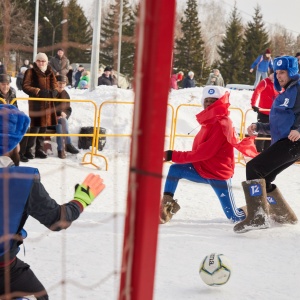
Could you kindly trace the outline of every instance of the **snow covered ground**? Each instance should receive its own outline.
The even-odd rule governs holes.
[[[268,230],[256,231],[238,235],[233,232],[233,224],[227,220],[212,189],[208,186],[181,180],[175,195],[181,205],[181,209],[171,222],[165,225],[160,225],[154,296],[154,300],[238,300],[242,299],[273,300],[290,300],[299,299],[300,261],[300,225],[275,225]],[[28,232],[28,237],[25,242],[26,256],[22,248],[18,257],[29,263],[48,291],[51,299],[74,300],[84,299],[95,300],[117,299],[119,286],[119,270],[121,262],[124,214],[126,206],[126,202],[130,139],[126,137],[107,138],[107,143],[102,154],[107,157],[109,169],[105,171],[104,159],[96,158],[95,162],[102,168],[98,170],[89,165],[85,166],[79,165],[86,150],[81,150],[78,155],[70,155],[64,160],[57,158],[55,152],[45,160],[35,159],[23,165],[36,167],[40,170],[42,181],[50,195],[61,204],[72,199],[75,184],[82,181],[89,172],[99,173],[104,179],[107,188],[66,232],[51,232],[30,217],[25,228]],[[210,287],[204,284],[198,274],[200,263],[204,257],[213,252],[224,253],[232,261],[232,276],[226,285],[219,287]],[[129,134],[131,130],[132,105],[111,105],[104,108],[101,126],[107,128],[107,133],[118,133]],[[277,177],[276,183],[298,216],[300,216],[299,185],[299,165],[293,165]],[[94,92],[69,90],[72,99],[90,99],[96,102],[98,106],[104,101],[110,100],[133,101],[133,93],[129,90],[123,90],[112,87],[98,87]],[[73,112],[70,121],[71,132],[78,133],[81,126],[92,126],[92,106],[80,103],[72,103]],[[202,88],[171,91],[169,101],[175,108],[181,104],[200,104]],[[196,127],[195,115],[200,108],[183,108],[178,127],[178,133],[186,134]],[[245,178],[245,167],[237,163],[233,180],[234,196],[239,207],[245,204],[241,183]],[[231,105],[246,110],[250,108],[251,91],[231,91]],[[176,139],[175,148],[179,150],[190,149],[191,139]],[[232,111],[232,118],[238,129],[240,120],[238,111]],[[27,111],[26,101],[19,101],[20,110]],[[251,112],[247,121],[248,124],[256,118],[255,114]],[[162,174],[167,175],[169,165],[165,163]],[[18,91],[18,97],[25,97],[24,93]],[[77,137],[73,137],[73,143],[77,145]],[[196,128],[191,134],[195,134],[200,128]]]

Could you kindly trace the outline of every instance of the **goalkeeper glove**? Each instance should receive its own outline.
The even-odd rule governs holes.
[[[78,184],[75,186],[75,190],[74,199],[82,204],[84,208],[92,203],[93,201],[100,193],[105,187],[104,183],[103,185],[103,180],[99,175],[89,174],[85,179],[83,183],[82,184]]]

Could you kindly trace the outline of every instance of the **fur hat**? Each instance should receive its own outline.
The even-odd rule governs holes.
[[[211,85],[207,85],[209,86],[205,86],[203,89],[201,101],[202,106],[204,106],[204,99],[207,98],[216,98],[218,99],[225,95],[225,92],[228,91],[226,88],[219,86]]]
[[[104,72],[108,71],[112,71],[112,68],[108,66],[106,66],[104,70]]]
[[[3,83],[11,83],[11,77],[7,74],[0,74],[0,82]]]
[[[15,148],[21,140],[26,132],[30,123],[30,118],[23,112],[19,111],[19,109],[12,105],[0,104],[0,154],[1,156]]]
[[[290,56],[280,56],[282,57],[275,58],[274,61],[274,72],[275,74],[277,70],[287,70],[288,74],[289,77],[293,80],[297,79],[299,78],[298,71],[299,71],[298,66],[298,62],[297,58]],[[276,74],[274,77],[274,86],[277,91],[281,91],[281,85],[280,87]]]
[[[60,82],[63,82],[68,83],[68,79],[67,76],[63,75],[56,75],[56,80]]]
[[[48,62],[48,58],[46,54],[44,53],[39,52],[36,56],[35,58],[35,62],[38,60],[43,60],[47,62]]]
[[[265,52],[265,54],[271,54],[271,51],[268,47]]]

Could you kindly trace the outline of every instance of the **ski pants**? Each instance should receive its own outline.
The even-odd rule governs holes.
[[[189,164],[172,164],[169,169],[165,184],[164,191],[165,194],[169,194],[173,196],[176,190],[178,183],[180,179],[184,179],[192,181],[198,183],[210,184],[217,196],[221,204],[223,210],[227,218],[235,222],[241,221],[245,219],[245,215],[242,209],[236,207],[232,190],[231,179],[226,180],[222,180],[208,179],[201,177],[197,172],[192,164],[188,163]]]
[[[44,287],[38,279],[30,268],[30,266],[19,259],[17,257],[8,267],[4,268],[5,267],[0,267],[0,299],[7,299],[2,296],[5,292],[5,272],[9,267],[10,285],[10,291],[13,295],[13,299],[21,296],[31,295],[35,296],[37,300],[48,300],[49,298],[46,291]],[[11,297],[8,298],[11,299]]]
[[[300,140],[293,142],[288,139],[287,137],[276,142],[257,156],[251,160],[246,164],[246,176],[247,180],[259,179],[261,178],[265,179],[267,192],[271,191],[273,190],[272,183],[275,179],[277,175],[294,163],[300,158]]]

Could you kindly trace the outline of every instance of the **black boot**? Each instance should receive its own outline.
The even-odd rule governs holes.
[[[38,150],[37,152],[36,150],[35,157],[35,158],[39,158],[43,159],[47,158],[47,154],[42,150]]]
[[[20,155],[20,161],[23,162],[28,162],[29,160],[25,155],[21,154]]]
[[[72,154],[78,154],[79,152],[79,150],[75,148],[72,144],[67,144],[65,148],[66,151]]]

